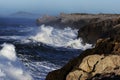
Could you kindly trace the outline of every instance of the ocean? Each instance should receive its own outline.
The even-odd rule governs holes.
[[[92,47],[92,45],[90,44],[82,44],[82,39],[77,39],[77,33],[78,29],[71,29],[69,26],[62,29],[50,26],[42,25],[38,26],[36,25],[36,21],[35,19],[15,18],[6,18],[2,17],[1,19],[0,17],[0,80],[45,80],[46,75],[51,71],[58,69],[59,69],[63,66],[71,59],[77,56],[83,51],[87,49]]]

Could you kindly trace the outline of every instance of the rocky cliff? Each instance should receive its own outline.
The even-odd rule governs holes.
[[[116,33],[115,30],[119,31],[117,30],[119,23],[120,25],[120,17],[119,16],[116,18],[106,19],[98,22],[92,23],[83,27],[80,29],[79,29],[78,33],[78,37],[81,37],[82,38],[84,42],[86,42],[94,44],[97,40],[97,39],[101,38],[105,38],[110,37],[115,35],[112,35]]]
[[[116,40],[109,38],[105,38],[107,39],[99,39],[96,44],[95,48],[87,50],[82,53],[77,57],[70,61],[62,68],[58,70],[51,72],[47,75],[46,80],[120,80],[120,42],[117,42]]]
[[[42,25],[43,24],[52,26],[60,28],[70,27],[73,28],[77,28],[78,29],[82,27],[91,23],[93,23],[98,22],[103,20],[108,19],[114,18],[119,16],[120,15],[108,14],[83,14],[81,13],[82,14],[78,13],[68,14],[62,13],[58,16],[50,16],[46,15],[42,17],[37,19],[37,23],[38,25]]]
[[[46,80],[120,80],[120,19],[119,15],[106,15],[100,14],[96,16],[97,15],[92,15],[92,18],[91,15],[86,14],[82,15],[79,14],[81,20],[81,17],[86,16],[88,17],[84,17],[84,19],[86,22],[85,18],[90,19],[85,25],[81,27],[79,25],[78,38],[80,37],[83,38],[83,41],[95,44],[95,47],[91,49],[86,50],[77,57],[71,60],[64,66],[60,69],[49,73],[46,78]],[[67,21],[66,19],[62,22],[66,22]],[[79,21],[76,21],[80,24],[81,24]],[[74,14],[74,15],[78,15],[78,14]],[[71,17],[71,16],[72,15],[68,16]],[[77,20],[78,20],[78,18],[76,19]],[[70,19],[71,21],[71,18]],[[69,22],[69,19],[68,20]]]
[[[109,32],[115,28],[116,28],[116,26],[120,24],[120,15],[118,14],[78,14],[80,13],[68,14],[62,13],[58,16],[49,16],[47,15],[42,17],[38,19],[37,20],[37,24],[40,25],[44,24],[47,25],[59,28],[63,28],[68,27],[79,29],[78,34],[78,39],[79,37],[83,39],[84,42],[95,44],[97,40],[97,39],[102,38],[107,38],[107,37],[112,35]]]

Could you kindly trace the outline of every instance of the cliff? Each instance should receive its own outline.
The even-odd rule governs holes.
[[[75,58],[70,60],[67,64],[60,69],[51,72],[47,75],[46,80],[120,80],[120,19],[119,15],[115,15],[107,14],[108,15],[101,14],[91,15],[93,14],[87,15],[89,14],[70,14],[69,16],[67,15],[65,15],[63,22],[65,22],[65,23],[70,20],[78,22],[79,25],[81,25],[82,21],[80,24],[79,20],[83,20],[83,22],[88,20],[88,22],[81,26],[75,27],[73,28],[79,28],[78,34],[78,38],[80,37],[82,38],[84,42],[95,44],[95,46],[94,48],[83,51],[79,56]],[[81,17],[78,18],[76,19],[75,20],[71,19],[71,15],[73,18],[73,15],[76,16],[76,15]],[[70,17],[68,18],[66,18],[66,16]]]
[[[115,32],[116,26],[120,24],[120,17],[118,16],[117,18],[113,18],[104,20],[98,22],[92,23],[83,27],[80,29],[79,29],[78,33],[78,37],[81,37],[82,38],[84,42],[93,43],[93,44],[98,40],[96,39],[102,38],[111,37],[111,35],[114,36],[113,34],[117,33]]]
[[[47,15],[42,17],[38,19],[37,20],[37,24],[40,25],[44,24],[47,25],[59,28],[71,27],[72,28],[79,29],[78,34],[78,39],[79,37],[83,39],[84,42],[95,44],[97,40],[97,39],[102,38],[106,38],[112,35],[108,32],[112,32],[111,29],[112,31],[115,27],[116,26],[120,24],[120,15],[118,14],[84,14],[80,13],[82,14],[77,13],[69,14],[62,13],[58,16],[49,16]]]
[[[82,27],[91,23],[93,23],[98,22],[103,20],[108,19],[114,18],[120,16],[116,14],[117,15],[113,14],[84,14],[80,13],[82,14],[77,13],[69,14],[62,13],[58,16],[50,16],[46,15],[42,17],[37,19],[37,21],[36,21],[38,25],[43,25],[41,24],[49,25],[54,27],[63,28],[68,27],[80,29]]]
[[[49,73],[46,78],[46,80],[110,80],[108,79],[113,80],[119,80],[120,78],[120,42],[118,42],[110,38],[105,38],[107,39],[99,39],[96,44],[95,48],[87,50],[82,53],[77,57],[68,62],[68,64],[67,64],[62,68]],[[112,79],[111,77],[112,75]]]

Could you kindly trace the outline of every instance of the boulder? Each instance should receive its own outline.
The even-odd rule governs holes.
[[[96,79],[97,80],[96,74],[97,75],[112,74],[113,72],[114,79],[117,78],[119,78],[120,80],[120,51],[119,53],[120,47],[120,42],[114,41],[116,40],[109,38],[105,38],[107,39],[102,39],[98,40],[94,48],[93,49],[89,49],[80,54],[79,56],[69,61],[65,66],[58,70],[56,70],[52,72],[51,72],[47,75],[46,80],[92,80]],[[100,76],[100,79],[104,78],[103,79],[109,78],[111,77],[104,76]]]
[[[104,55],[92,55],[85,57],[79,66],[68,74],[66,78],[66,80],[85,80],[90,78],[96,75],[97,74],[104,74],[115,73],[116,75],[120,75],[120,56],[116,55],[102,56]]]

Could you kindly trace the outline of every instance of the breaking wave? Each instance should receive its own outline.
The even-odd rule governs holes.
[[[23,65],[21,61],[20,63],[20,61],[17,57],[16,55],[15,46],[11,44],[7,44],[5,42],[2,46],[1,44],[2,49],[0,51],[0,80],[33,80],[29,73],[25,71],[25,67]]]
[[[77,39],[77,30],[72,30],[72,29],[68,27],[69,28],[64,28],[64,30],[58,29],[52,28],[54,27],[48,26],[43,25],[39,27],[39,31],[38,32],[35,36],[32,36],[28,39],[32,39],[34,41],[43,43],[51,46],[60,47],[69,48],[80,49],[84,50],[90,48],[91,48],[92,45],[91,44],[87,44],[87,43],[83,45],[82,43],[82,39],[78,38],[80,39]]]

